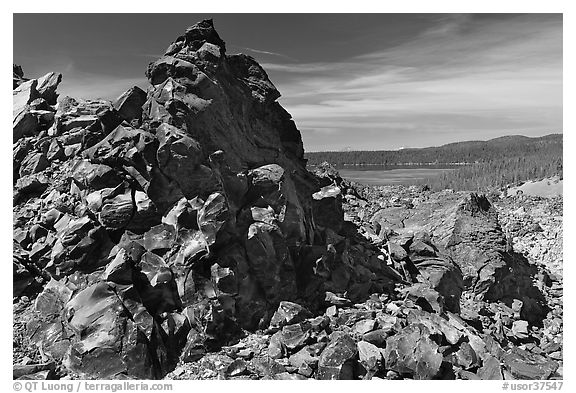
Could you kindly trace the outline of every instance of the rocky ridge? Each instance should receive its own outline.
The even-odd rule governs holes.
[[[244,55],[231,55],[208,19],[188,28],[145,73],[151,85],[146,91],[132,87],[115,101],[56,98],[60,74],[26,80],[21,69],[14,66],[14,361],[14,378],[215,378],[330,379],[385,378],[543,379],[561,377],[561,305],[549,299],[561,297],[561,277],[547,274],[546,263],[536,266],[507,238],[497,210],[486,197],[473,194],[394,189],[388,196],[352,186],[326,165],[312,173],[307,170],[300,133],[288,113],[276,102],[280,94],[254,59]]]

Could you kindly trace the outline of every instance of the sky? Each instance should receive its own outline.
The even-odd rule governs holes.
[[[83,98],[102,98],[113,99],[133,85],[148,87],[144,73],[148,64],[161,56],[168,45],[194,23],[211,17],[219,34],[226,43],[228,53],[245,53],[254,57],[264,68],[282,95],[279,101],[292,115],[301,132],[306,151],[341,150],[390,150],[405,147],[425,147],[466,140],[484,140],[505,135],[537,136],[563,132],[562,117],[563,74],[562,69],[562,14],[406,14],[13,14],[13,62],[22,66],[27,77],[38,77],[50,71],[61,72],[64,80],[59,88],[60,94]]]

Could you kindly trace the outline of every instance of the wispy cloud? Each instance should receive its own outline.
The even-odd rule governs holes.
[[[246,47],[234,45],[229,45],[230,47],[255,53],[263,55],[273,56],[275,57],[279,57],[293,61],[297,61],[298,60],[294,58],[284,54],[271,51],[269,51],[257,49]]]
[[[151,53],[130,53],[130,56],[148,58],[153,60],[161,58],[163,55],[163,53],[155,53],[157,54]]]
[[[148,85],[147,79],[143,77],[139,78],[130,78],[86,72],[78,70],[72,61],[62,68],[63,78],[61,83],[58,88],[58,92],[62,97],[67,95],[75,98],[88,99],[104,99],[113,100],[130,88],[136,85],[145,90]]]
[[[316,133],[302,133],[307,149],[339,148],[339,143],[354,144],[356,148],[382,149],[399,147],[394,144],[406,145],[397,136],[401,132],[405,139],[410,136],[414,147],[466,139],[479,139],[511,133],[562,132],[562,29],[557,17],[534,20],[531,15],[498,20],[480,21],[464,16],[439,20],[438,24],[399,46],[355,57],[342,62],[299,64],[264,64],[283,95],[282,103],[290,111],[301,128],[320,130]]]
[[[334,72],[346,69],[355,63],[302,63],[290,64],[268,63],[265,62],[260,65],[267,70],[284,72],[288,73],[303,74]]]
[[[421,35],[423,37],[443,37],[455,34],[460,33],[467,27],[471,20],[472,15],[466,14],[445,14],[438,17],[437,23],[433,26],[423,31]]]
[[[254,54],[282,94],[281,102],[292,115],[302,133],[306,150],[337,149],[348,146],[358,149],[393,149],[402,146],[424,146],[468,139],[482,139],[508,134],[536,135],[551,132],[562,132],[562,15],[529,14],[525,15],[434,15],[416,16],[405,23],[413,22],[414,28],[388,26],[384,36],[378,24],[356,35],[354,31],[338,36],[338,44],[306,41],[297,43],[300,51],[294,50],[295,43],[285,41],[274,47],[275,36],[265,43],[252,43],[247,47],[228,44],[231,48]],[[131,47],[123,52],[117,63],[109,66],[110,49],[106,47],[81,56],[67,49],[42,60],[26,60],[26,76],[34,77],[51,70],[63,73],[63,81],[59,89],[61,94],[85,98],[115,98],[134,84],[146,89],[148,83],[141,74],[147,63],[144,58],[154,59],[161,56],[153,53],[156,49]],[[286,54],[298,53],[299,60]],[[427,23],[419,23],[417,18],[424,18]],[[332,35],[321,38],[329,41]]]

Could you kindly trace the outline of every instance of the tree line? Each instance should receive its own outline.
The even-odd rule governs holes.
[[[559,151],[549,155],[532,154],[532,155],[502,158],[470,165],[420,181],[420,184],[426,184],[434,191],[445,189],[464,190],[486,192],[509,185],[531,180],[540,179],[557,175],[562,177],[563,165],[562,153]]]
[[[309,165],[317,165],[326,161],[339,169],[350,166],[369,165],[392,166],[410,164],[417,165],[488,162],[506,157],[529,155],[545,155],[562,149],[562,134],[551,134],[546,136],[533,138],[522,136],[508,136],[497,138],[487,141],[472,141],[452,143],[436,147],[403,149],[394,151],[388,150],[371,151],[311,152],[305,155]]]

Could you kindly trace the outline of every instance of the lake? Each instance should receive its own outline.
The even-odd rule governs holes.
[[[410,185],[418,183],[420,180],[436,176],[446,172],[453,171],[455,167],[450,168],[426,167],[417,167],[394,169],[382,169],[382,167],[377,167],[373,169],[369,167],[364,167],[360,168],[356,167],[353,169],[339,169],[340,176],[346,179],[367,185]]]

